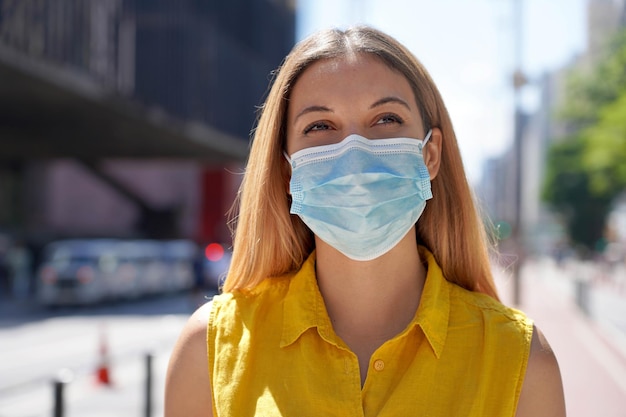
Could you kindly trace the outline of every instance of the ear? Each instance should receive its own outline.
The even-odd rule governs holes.
[[[423,149],[423,153],[424,161],[428,169],[430,176],[431,181],[437,176],[439,169],[441,160],[442,144],[443,139],[441,129],[434,127],[432,131],[430,139]]]

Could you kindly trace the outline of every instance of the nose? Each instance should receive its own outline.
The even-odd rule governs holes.
[[[364,137],[368,139],[373,139],[369,136],[371,136],[366,129],[362,126],[356,123],[351,123],[345,126],[344,134],[344,138],[355,134]]]

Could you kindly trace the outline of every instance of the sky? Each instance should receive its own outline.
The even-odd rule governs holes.
[[[518,64],[530,82],[523,90],[523,107],[530,112],[537,107],[538,88],[532,83],[546,73],[564,67],[586,48],[586,0],[297,0],[297,17],[296,30],[298,41],[319,29],[331,27],[345,28],[363,22],[386,32],[408,47],[425,66],[438,86],[452,119],[469,179],[474,184],[480,180],[483,162],[488,158],[500,155],[512,144],[514,104],[511,76]],[[521,28],[521,48],[516,50],[516,16],[520,16]]]

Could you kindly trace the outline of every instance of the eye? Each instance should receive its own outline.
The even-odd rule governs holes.
[[[306,134],[313,131],[319,131],[330,130],[331,128],[329,124],[325,122],[321,121],[317,121],[308,125],[304,130],[304,134]]]
[[[389,113],[391,114],[386,114],[382,116],[377,120],[375,124],[379,125],[388,124],[392,124],[396,123],[398,124],[402,124],[404,123],[403,119],[398,116],[395,114]]]

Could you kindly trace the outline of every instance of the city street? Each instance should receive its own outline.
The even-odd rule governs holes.
[[[57,376],[72,377],[65,387],[65,417],[94,416],[144,416],[146,397],[145,391],[147,370],[146,355],[151,354],[153,358],[152,416],[162,415],[163,385],[168,358],[174,342],[192,309],[201,302],[201,296],[194,297],[184,294],[139,301],[86,308],[63,308],[48,311],[25,303],[0,304],[0,417],[47,417],[52,415],[53,403],[53,379]],[[109,371],[110,385],[98,379],[97,370],[100,366]]]
[[[217,293],[230,267],[235,242],[238,249],[232,271],[242,282],[282,270],[313,242],[306,217],[325,222],[326,213],[381,231],[403,215],[375,218],[402,198],[405,190],[372,177],[399,176],[406,184],[413,176],[420,192],[406,191],[430,208],[412,231],[421,243],[471,249],[449,256],[434,250],[444,270],[463,275],[449,258],[465,259],[467,280],[485,288],[477,272],[477,224],[483,222],[488,236],[500,245],[501,259],[492,259],[501,301],[526,313],[548,339],[560,366],[568,417],[626,417],[626,76],[626,0],[532,1],[455,0],[440,2],[239,0],[235,2],[104,0],[0,0],[0,417],[164,417],[164,382],[171,351],[191,313]],[[338,188],[325,194],[318,164],[291,164],[290,155],[348,155],[341,139],[358,133],[360,142],[387,149],[385,137],[406,144],[385,152],[385,163],[363,158],[363,164],[337,162],[325,182]],[[353,332],[355,352],[379,342],[368,320],[355,320],[348,305],[345,311]],[[365,306],[371,316],[386,303],[398,309],[391,322],[401,319],[402,295],[381,292]],[[380,274],[380,285],[393,285],[393,273],[406,262],[401,248],[375,267],[392,265],[390,275]],[[420,384],[462,392],[476,382],[455,373],[459,388],[422,376]],[[265,392],[277,398],[294,388],[286,381],[279,393],[266,385]],[[274,367],[277,376],[293,379],[291,367]],[[364,291],[355,287],[341,302],[350,303]],[[463,349],[468,363],[472,361],[465,343],[444,349]],[[337,246],[315,226],[315,237]],[[354,265],[347,263],[336,270],[348,275]],[[487,391],[482,402],[503,400]],[[365,242],[372,229],[358,227]],[[419,166],[405,163],[407,157],[418,157]],[[532,399],[540,402],[549,395],[544,391]],[[294,198],[310,189],[305,202]],[[193,374],[181,365],[183,380]],[[297,173],[306,165],[312,175]],[[312,212],[297,210],[306,202]],[[321,180],[299,184],[298,178]],[[512,263],[521,278],[514,281]],[[354,259],[369,254],[355,250]],[[408,410],[418,400],[407,398]],[[594,258],[586,263],[575,256]]]

